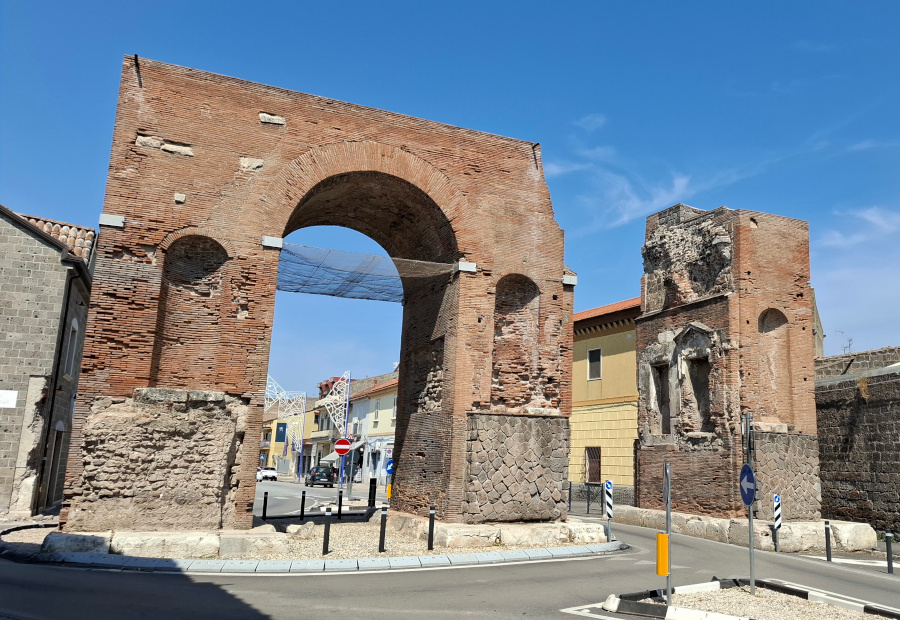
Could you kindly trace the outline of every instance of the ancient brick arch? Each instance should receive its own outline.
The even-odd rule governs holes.
[[[302,227],[329,224],[352,228],[376,240],[392,257],[464,264],[464,268],[405,290],[392,508],[422,513],[435,504],[439,518],[452,521],[551,519],[564,515],[570,393],[572,286],[563,286],[563,242],[544,183],[538,145],[155,62],[125,58],[82,373],[62,520],[70,530],[179,528],[250,527],[279,255],[278,239]],[[517,354],[527,356],[523,395],[495,398],[494,373],[497,366],[514,365]],[[498,348],[495,324],[509,325]],[[505,483],[492,486],[500,471]]]

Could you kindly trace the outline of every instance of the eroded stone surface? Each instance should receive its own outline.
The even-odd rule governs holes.
[[[112,532],[95,532],[80,534],[74,534],[59,532],[50,532],[43,541],[41,551],[45,553],[106,553],[110,551]]]
[[[139,557],[160,558],[215,558],[219,556],[220,542],[219,536],[214,532],[195,532],[174,531],[170,532],[114,532],[110,546],[110,553]]]
[[[237,487],[236,472],[248,408],[242,400],[214,392],[146,388],[136,390],[132,399],[98,399],[84,425],[83,469],[74,486],[75,493],[66,527],[67,531],[89,531],[132,528],[137,523],[154,530],[203,530],[233,527],[233,495]]]

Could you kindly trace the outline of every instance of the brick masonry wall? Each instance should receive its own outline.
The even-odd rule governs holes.
[[[15,408],[0,408],[0,513],[12,509],[30,511],[31,493],[19,498],[16,490],[25,477],[33,477],[42,455],[34,450],[40,442],[43,425],[41,418],[45,413],[46,394],[40,394],[48,385],[53,372],[68,270],[60,262],[60,251],[14,225],[4,214],[0,214],[0,331],[0,390],[10,390],[18,393]],[[36,380],[39,385],[37,393],[28,398],[29,387]],[[28,445],[24,446],[24,461],[19,458],[20,442],[23,437]]]
[[[832,356],[816,359],[815,364],[816,380],[843,375],[852,375],[872,370],[882,369],[894,364],[900,364],[900,347],[887,347],[880,349]]]
[[[83,425],[91,418],[91,403],[106,397],[130,397],[135,388],[212,389],[250,403],[246,432],[255,437],[261,430],[261,410],[272,327],[279,251],[261,244],[262,236],[283,237],[304,226],[342,225],[370,236],[393,257],[449,263],[464,260],[478,264],[477,272],[407,284],[399,372],[394,500],[400,508],[422,513],[434,502],[442,519],[464,520],[467,414],[494,414],[492,401],[495,289],[504,275],[527,277],[540,290],[537,342],[530,349],[545,400],[532,407],[538,416],[570,414],[571,323],[573,288],[563,286],[563,235],[555,221],[543,173],[539,145],[152,61],[128,57],[124,62],[103,213],[125,217],[124,228],[104,227],[95,251],[96,267],[83,380],[76,414],[63,525],[77,499],[75,483],[85,471],[80,455]],[[209,291],[174,285],[165,265],[178,260],[178,239],[203,237],[223,247],[228,259],[209,274]],[[235,527],[251,526],[257,447],[244,442],[235,496]],[[198,309],[190,332],[179,333],[184,308]]]
[[[680,204],[647,218],[642,287],[642,315],[636,321],[639,396],[636,501],[640,507],[655,507],[659,501],[658,480],[664,458],[691,484],[678,488],[673,484],[673,505],[676,510],[716,516],[731,516],[743,510],[736,482],[742,460],[741,413],[751,412],[759,429],[816,433],[815,406],[812,393],[814,344],[809,266],[808,229],[807,222],[750,211],[733,211],[723,207],[706,213]],[[667,389],[672,432],[665,432],[664,413],[658,403]]]
[[[816,397],[819,432],[819,454],[822,485],[822,517],[869,523],[878,531],[900,532],[900,371],[874,371],[866,375],[845,379],[836,378],[817,381]]]
[[[764,432],[754,432],[753,439],[755,443],[754,458],[754,470],[761,489],[757,494],[756,516],[771,521],[774,514],[773,498],[776,493],[782,497],[782,520],[818,520],[821,516],[821,483],[819,477],[819,452],[818,437],[810,435]]]

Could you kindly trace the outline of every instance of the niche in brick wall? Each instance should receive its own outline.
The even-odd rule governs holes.
[[[758,375],[760,400],[758,417],[759,421],[778,423],[792,423],[791,390],[792,381],[791,372],[789,327],[787,317],[779,310],[770,308],[762,312],[758,320],[759,342],[759,366]]]
[[[539,381],[539,330],[540,291],[532,280],[519,274],[511,274],[500,279],[496,287],[495,297],[493,354],[491,402],[493,408],[518,409],[527,405],[538,397]]]
[[[220,316],[228,253],[219,243],[209,237],[190,235],[176,240],[165,252],[157,325],[158,334],[151,371],[151,385],[175,388],[214,388],[217,383],[217,367],[220,355]]]

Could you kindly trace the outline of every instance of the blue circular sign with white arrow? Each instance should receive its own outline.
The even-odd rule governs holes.
[[[754,503],[756,494],[756,479],[752,467],[748,464],[744,464],[741,470],[739,480],[739,488],[744,505],[750,506]]]
[[[388,475],[392,475],[393,471],[393,461],[391,458],[386,464],[385,468],[386,472]]]

